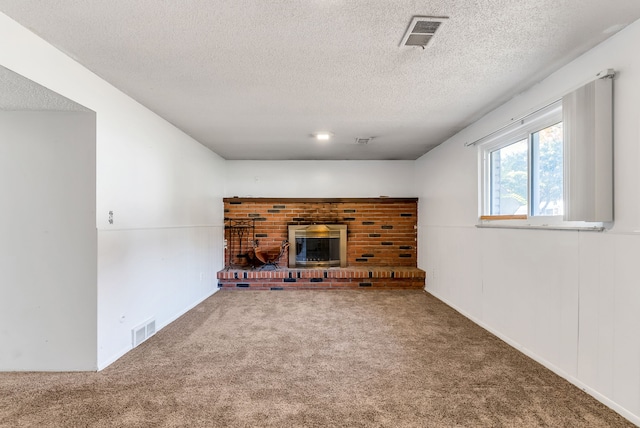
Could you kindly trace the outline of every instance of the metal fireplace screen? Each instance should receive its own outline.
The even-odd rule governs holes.
[[[347,262],[346,255],[347,225],[325,224],[315,224],[313,225],[289,225],[289,242],[292,244],[289,250],[289,267],[331,267],[335,266],[346,267]]]

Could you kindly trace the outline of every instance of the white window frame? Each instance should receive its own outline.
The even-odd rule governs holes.
[[[559,100],[515,123],[477,142],[479,163],[479,214],[478,227],[520,228],[549,229],[603,230],[603,222],[564,221],[563,215],[553,216],[532,216],[531,173],[532,169],[531,143],[531,134],[539,131],[563,121],[562,112],[562,101]],[[527,178],[528,206],[526,218],[513,218],[490,214],[491,198],[490,190],[491,184],[491,173],[490,154],[494,151],[515,143],[526,138],[529,149]]]

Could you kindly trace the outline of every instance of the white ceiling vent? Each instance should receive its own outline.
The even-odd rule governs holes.
[[[418,46],[424,49],[430,42],[436,32],[448,18],[446,17],[430,17],[414,16],[400,44],[400,47],[407,46]]]
[[[355,141],[357,145],[358,144],[361,145],[365,145],[369,143],[373,138],[374,137],[357,137]]]

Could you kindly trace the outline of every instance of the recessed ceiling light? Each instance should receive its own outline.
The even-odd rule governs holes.
[[[320,132],[315,134],[314,133],[315,138],[319,141],[326,141],[330,139],[332,135],[331,133],[325,132]]]

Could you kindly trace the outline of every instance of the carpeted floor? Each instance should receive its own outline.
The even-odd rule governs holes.
[[[453,427],[616,427],[633,426],[620,416],[422,291],[224,291],[216,294],[100,373],[0,373],[0,427]]]

